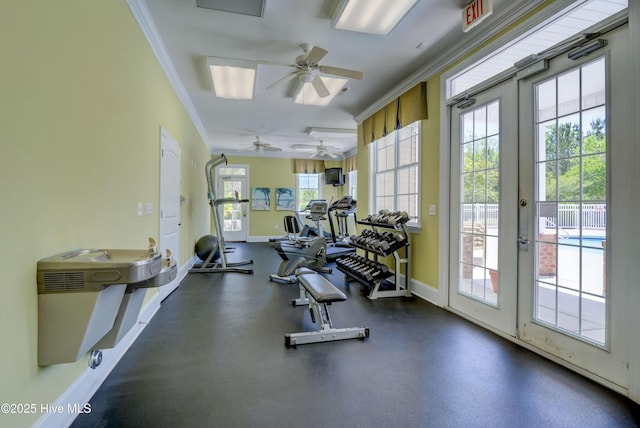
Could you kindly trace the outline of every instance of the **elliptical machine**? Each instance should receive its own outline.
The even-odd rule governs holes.
[[[314,200],[309,203],[309,214],[307,218],[311,219],[316,225],[319,237],[303,237],[299,236],[301,230],[297,217],[289,215],[284,217],[284,226],[288,239],[283,241],[277,241],[272,244],[282,259],[277,274],[271,274],[269,278],[273,281],[292,283],[296,282],[295,272],[298,268],[305,267],[321,273],[331,273],[333,269],[324,267],[327,262],[327,242],[322,231],[321,221],[326,219],[328,208],[327,202],[323,200]]]

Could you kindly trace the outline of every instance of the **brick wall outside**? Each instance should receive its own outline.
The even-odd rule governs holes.
[[[544,233],[539,235],[539,240],[544,242],[540,242],[538,246],[539,250],[538,255],[539,275],[544,276],[555,276],[557,271],[557,243],[557,235],[555,234]]]
[[[463,266],[463,279],[472,279],[473,247],[473,238],[471,234],[463,234],[463,241],[462,258]]]

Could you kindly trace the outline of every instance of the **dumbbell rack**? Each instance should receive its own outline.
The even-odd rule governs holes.
[[[365,251],[364,257],[354,254],[336,260],[336,268],[345,274],[345,281],[355,280],[369,287],[370,291],[368,298],[373,300],[378,298],[411,296],[410,285],[410,258],[409,237],[404,224],[397,224],[377,223],[366,220],[360,220],[357,224],[369,226],[373,232],[372,237],[383,236],[377,229],[393,230],[403,238],[402,240],[394,239],[387,239],[385,245],[379,245],[384,239],[377,240],[357,239],[363,236],[350,239],[350,245]],[[393,255],[395,263],[395,268],[392,272],[385,264],[378,261],[378,257],[385,257]],[[405,258],[401,257],[398,252],[405,248]],[[402,278],[402,265],[404,265],[404,278]],[[389,288],[387,284],[392,284],[394,288]],[[384,289],[380,289],[384,282]]]

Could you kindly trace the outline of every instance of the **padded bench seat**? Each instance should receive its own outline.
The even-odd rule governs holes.
[[[346,295],[325,278],[309,268],[302,268],[295,271],[299,282],[317,303],[330,303],[340,301],[346,301],[347,299]]]
[[[347,296],[328,280],[311,269],[305,268],[296,269],[296,276],[298,280],[300,289],[300,298],[292,302],[294,306],[301,305],[309,305],[312,321],[319,323],[320,327],[319,331],[309,332],[291,333],[285,335],[285,346],[294,347],[299,344],[313,343],[355,338],[364,339],[369,336],[369,329],[364,327],[340,328],[333,328],[328,306],[334,302],[347,301]]]

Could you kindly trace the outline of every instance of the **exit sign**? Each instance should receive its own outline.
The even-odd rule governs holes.
[[[462,28],[463,32],[466,32],[479,24],[487,17],[492,14],[493,10],[492,0],[473,0],[466,5],[462,12]]]

